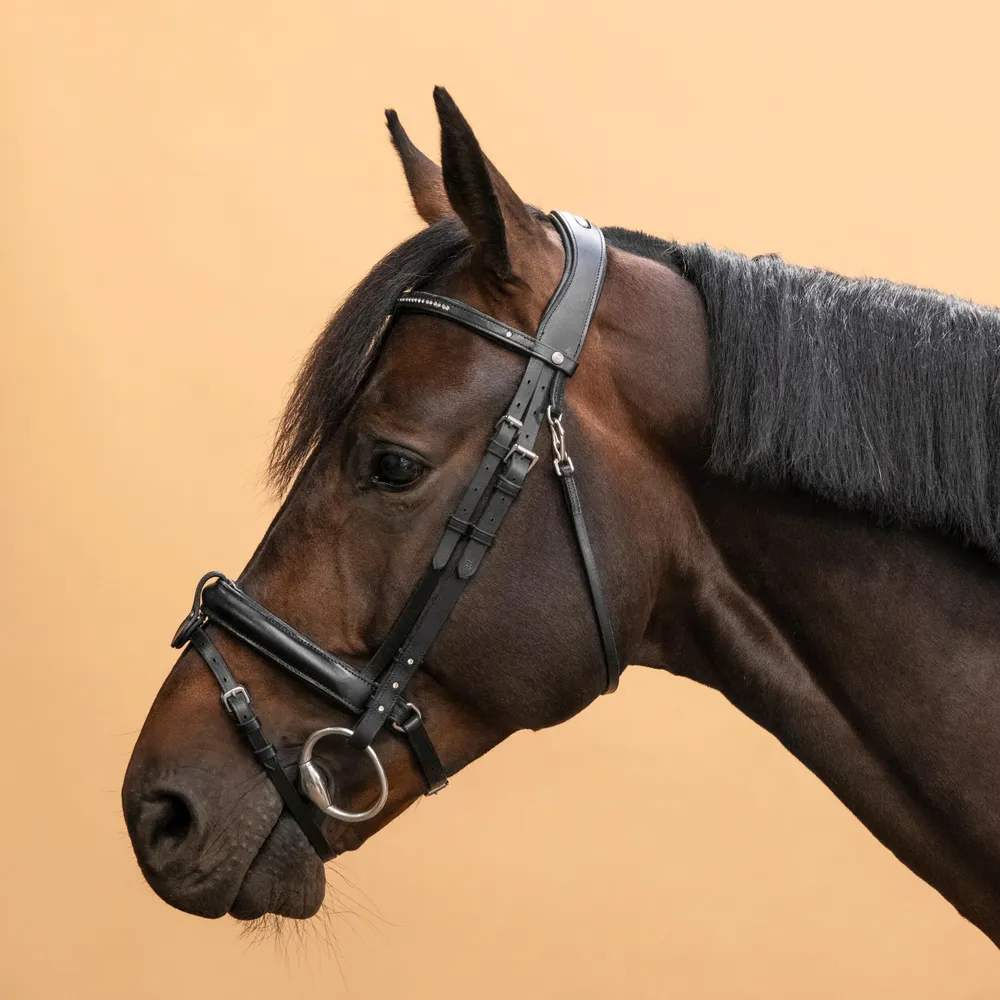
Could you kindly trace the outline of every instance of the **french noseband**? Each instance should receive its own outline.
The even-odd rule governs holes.
[[[305,797],[324,814],[345,822],[361,822],[376,815],[388,799],[388,781],[372,742],[386,725],[408,742],[431,795],[448,785],[447,773],[427,732],[420,710],[405,697],[408,685],[485,556],[538,459],[534,445],[544,423],[551,432],[554,471],[560,481],[589,587],[606,665],[606,692],[616,689],[621,667],[612,625],[584,519],[573,463],[567,450],[562,419],[565,381],[576,369],[601,291],[606,267],[606,248],[602,230],[568,213],[557,212],[549,216],[565,247],[563,276],[532,337],[452,298],[411,289],[398,296],[394,314],[413,311],[446,319],[528,358],[521,382],[505,414],[498,421],[481,462],[447,524],[426,572],[363,672],[320,647],[246,595],[222,573],[208,573],[198,582],[192,609],[171,640],[175,649],[190,643],[204,659],[221,688],[221,700],[317,853],[325,860],[334,855]],[[353,728],[329,727],[314,732],[303,745],[299,761],[299,792],[281,766],[274,747],[265,736],[246,687],[236,681],[205,627],[212,622],[355,717]],[[380,788],[377,801],[362,812],[348,812],[334,805],[334,790],[311,759],[317,741],[337,736],[369,758]]]

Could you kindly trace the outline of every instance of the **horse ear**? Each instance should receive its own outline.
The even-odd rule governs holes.
[[[392,109],[386,109],[385,115],[392,142],[400,158],[415,207],[421,218],[430,225],[445,217],[454,215],[445,190],[441,169],[412,143],[400,122],[397,113]]]
[[[434,97],[441,128],[442,151],[441,158],[444,187],[451,205],[468,230],[484,268],[502,282],[510,281],[527,261],[529,253],[544,240],[542,227],[503,177],[484,155],[468,123],[447,91],[441,87],[435,87]]]

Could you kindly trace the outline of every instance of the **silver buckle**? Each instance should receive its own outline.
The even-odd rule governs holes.
[[[509,414],[505,414],[495,424],[495,430],[499,429],[505,422],[515,429],[520,430],[523,426],[523,422]]]
[[[251,703],[251,699],[248,690],[242,685],[238,685],[221,693],[221,701],[230,714],[236,714],[230,703],[230,699],[238,694],[242,694],[245,698],[249,707]]]
[[[508,451],[504,459],[504,464],[507,464],[515,454],[519,454],[530,460],[530,463],[527,472],[530,472],[538,461],[539,456],[523,446],[515,443]]]

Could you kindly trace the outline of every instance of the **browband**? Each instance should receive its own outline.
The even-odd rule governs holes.
[[[578,362],[559,351],[550,351],[539,345],[536,339],[458,300],[430,292],[404,292],[396,300],[397,309],[426,314],[447,319],[519,353],[538,359],[570,376],[576,369]]]

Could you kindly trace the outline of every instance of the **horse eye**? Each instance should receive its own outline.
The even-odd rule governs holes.
[[[421,463],[409,456],[398,452],[386,452],[376,457],[370,481],[375,485],[391,489],[400,489],[413,485],[423,472]]]

